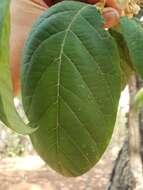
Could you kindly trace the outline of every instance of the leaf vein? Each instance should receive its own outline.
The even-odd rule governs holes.
[[[100,155],[99,152],[97,143],[93,136],[89,130],[84,124],[79,117],[67,102],[68,101],[66,101],[61,97],[63,101],[67,107],[76,119],[87,132],[94,143],[95,145],[98,156]]]

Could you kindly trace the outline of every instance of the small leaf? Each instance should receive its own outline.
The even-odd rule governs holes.
[[[134,19],[129,19],[125,17],[122,17],[120,21],[121,27],[121,32],[127,45],[129,51],[129,55],[132,63],[132,65],[134,68],[140,75],[143,79],[143,29],[141,24]]]
[[[31,32],[25,47],[22,68],[22,96],[24,108],[31,125],[40,127],[35,133],[30,135],[34,146],[39,154],[53,169],[66,176],[78,176],[88,171],[101,157],[107,147],[112,135],[116,117],[121,88],[120,71],[120,66],[118,50],[115,42],[109,33],[102,28],[104,22],[96,8],[90,5],[78,2],[67,1],[58,4],[48,9],[40,18],[34,26]]]
[[[11,78],[9,60],[9,39],[10,27],[9,18],[10,16],[9,11],[9,7],[10,1],[8,0],[1,0],[0,5],[0,52],[0,120],[8,127],[19,133],[24,134],[28,134],[35,131],[37,129],[33,129],[25,125],[23,121],[19,116],[14,106],[13,100],[12,89]]]
[[[121,75],[122,91],[128,83],[130,79],[130,77],[133,73],[134,71],[134,67],[133,69],[132,65],[129,55],[128,48],[124,39],[121,33],[120,33],[113,29],[110,29],[110,32],[111,34],[114,38],[117,44],[119,52],[120,58]]]

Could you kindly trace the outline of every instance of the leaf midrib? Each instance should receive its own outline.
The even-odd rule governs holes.
[[[57,122],[57,126],[56,135],[57,133],[56,137],[57,135],[56,151],[58,161],[60,161],[60,158],[59,160],[58,155],[60,147],[59,143],[60,139],[59,130],[60,130],[59,119],[59,112],[60,106],[59,108],[60,94],[60,90],[61,74],[62,60],[62,56],[64,52],[64,48],[68,34],[72,25],[83,10],[85,10],[88,6],[89,8],[89,5],[85,5],[87,6],[82,7],[75,15],[69,24],[66,30],[65,31],[65,35],[63,39],[63,41],[61,45],[61,49],[59,55],[59,60],[58,71],[57,75],[58,73],[57,89],[57,101],[56,99],[57,105],[57,117],[56,115]]]

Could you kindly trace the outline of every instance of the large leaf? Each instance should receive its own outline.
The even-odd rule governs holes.
[[[128,47],[129,53],[130,58],[132,62],[132,64],[135,69],[140,75],[143,79],[143,28],[140,22],[135,19],[129,19],[125,17],[122,17],[120,21],[121,27],[121,31],[124,38]]]
[[[12,89],[11,78],[9,62],[9,34],[10,30],[9,23],[9,16],[10,18],[9,11],[9,5],[10,1],[8,0],[1,0],[0,3],[0,120],[6,125],[17,132],[21,133],[22,134],[28,134],[36,130],[25,125],[23,121],[19,116],[14,106],[13,100]]]
[[[120,65],[118,52],[115,41],[108,32],[102,29],[103,21],[95,7],[87,4],[76,2],[70,2],[66,1],[58,4],[47,10],[40,18],[34,26],[25,47],[22,69],[22,93],[24,108],[31,125],[39,127],[37,131],[31,135],[32,142],[39,155],[55,170],[66,176],[77,176],[82,174],[89,170],[100,158],[105,150],[110,140],[114,127],[121,88],[120,73]]]

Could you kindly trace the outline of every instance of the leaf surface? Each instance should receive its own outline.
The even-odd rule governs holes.
[[[134,69],[131,62],[128,49],[127,45],[121,33],[116,31],[117,30],[111,29],[110,28],[110,32],[111,34],[114,38],[117,44],[120,57],[120,61],[121,73],[121,77],[122,91],[128,83],[130,79],[130,76],[133,74],[134,70]]]
[[[143,79],[143,28],[141,23],[135,19],[129,19],[125,17],[120,18],[121,32],[124,38],[127,45],[129,51],[129,55],[132,63],[132,65],[134,68]]]
[[[67,1],[58,4],[48,9],[39,19],[34,25],[26,44],[23,58],[22,71],[22,93],[24,109],[31,124],[39,128],[36,132],[30,135],[34,146],[41,157],[55,170],[66,176],[78,176],[88,171],[100,159],[106,148],[110,140],[113,130],[116,118],[118,103],[121,89],[120,66],[118,51],[115,41],[108,32],[102,29],[103,21],[95,7],[87,4],[77,2]]]

